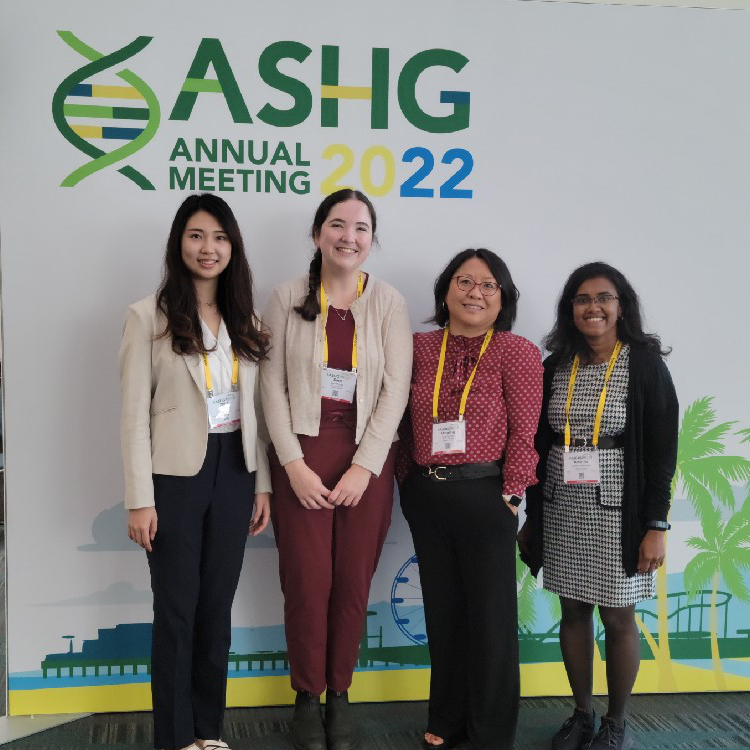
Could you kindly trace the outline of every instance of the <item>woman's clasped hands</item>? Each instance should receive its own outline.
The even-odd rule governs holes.
[[[327,509],[331,510],[338,506],[356,507],[368,486],[372,472],[356,464],[352,464],[332,490],[328,490],[318,475],[305,463],[304,459],[297,459],[286,464],[285,467],[292,489],[303,507],[310,510]]]

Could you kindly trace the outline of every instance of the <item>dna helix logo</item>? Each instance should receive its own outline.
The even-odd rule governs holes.
[[[140,36],[127,45],[107,55],[102,54],[86,44],[69,31],[57,31],[58,35],[65,43],[89,62],[65,78],[55,91],[52,102],[53,119],[60,133],[74,146],[92,159],[71,172],[61,183],[61,187],[73,187],[87,177],[136,153],[150,141],[158,130],[161,115],[159,103],[152,89],[132,71],[125,67],[114,74],[127,85],[111,85],[95,82],[95,77],[101,80],[104,72],[122,63],[141,51],[152,41],[153,37]],[[123,166],[117,171],[144,190],[155,190],[154,185],[141,173],[131,166]],[[91,141],[120,144],[107,152]],[[107,104],[90,104],[89,99],[105,100]],[[129,106],[135,100],[146,106]]]

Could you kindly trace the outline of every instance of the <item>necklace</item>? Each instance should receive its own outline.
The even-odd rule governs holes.
[[[328,303],[329,308],[334,310],[334,311],[341,320],[344,321],[346,320],[349,310],[348,306],[342,314],[339,309],[335,306],[335,302],[332,298],[328,297]]]
[[[335,301],[329,296],[327,296],[328,307],[333,309],[336,314],[342,321],[346,321],[349,310],[349,306],[344,310],[343,315],[336,306]],[[362,272],[359,272],[358,289],[355,299],[357,299],[362,293],[363,285],[364,285]]]
[[[210,308],[215,307],[216,307],[217,303],[217,301],[211,302],[213,303],[205,302],[201,301],[200,304]]]
[[[346,320],[349,311],[348,309],[344,310],[343,316],[341,313],[338,309],[331,304],[329,307],[334,310],[334,311],[341,320],[344,321]]]

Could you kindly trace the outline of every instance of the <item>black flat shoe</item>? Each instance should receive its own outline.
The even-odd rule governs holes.
[[[594,711],[590,714],[576,708],[573,713],[562,725],[552,738],[551,750],[579,750],[587,745],[593,739],[595,731],[596,715]]]
[[[359,738],[356,723],[348,698],[348,691],[339,692],[328,690],[326,694],[325,725],[328,750],[353,750],[358,743]]]
[[[298,691],[295,703],[293,720],[291,726],[291,739],[295,750],[326,750],[326,735],[321,712],[320,698],[305,691]]]
[[[633,738],[625,724],[619,725],[613,720],[607,716],[602,717],[599,730],[590,742],[581,747],[593,750],[630,750],[634,747],[635,743]]]

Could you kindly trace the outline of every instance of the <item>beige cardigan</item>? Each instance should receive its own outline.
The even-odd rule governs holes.
[[[397,438],[396,432],[408,400],[412,365],[412,335],[406,303],[402,295],[386,283],[370,277],[362,296],[350,306],[357,329],[357,355],[359,364],[357,382],[357,420],[355,438],[358,448],[352,461],[378,475],[381,471],[391,445]],[[263,322],[272,332],[272,347],[268,358],[260,364],[261,391],[269,434],[282,466],[303,456],[297,435],[318,436],[321,413],[321,382],[323,339],[322,316],[318,315],[315,321],[306,321],[293,309],[307,294],[308,280],[307,276],[284,283],[272,291],[263,315]]]
[[[200,470],[206,455],[208,428],[204,371],[200,355],[178,355],[172,349],[171,337],[158,337],[165,330],[166,318],[156,308],[155,294],[128,307],[120,350],[121,422],[121,442],[125,481],[125,507],[131,509],[155,505],[152,474],[194,476]],[[270,492],[271,486],[267,455],[267,438],[261,412],[256,364],[240,359],[239,376],[242,438],[246,466],[249,472],[256,471],[255,493]]]

